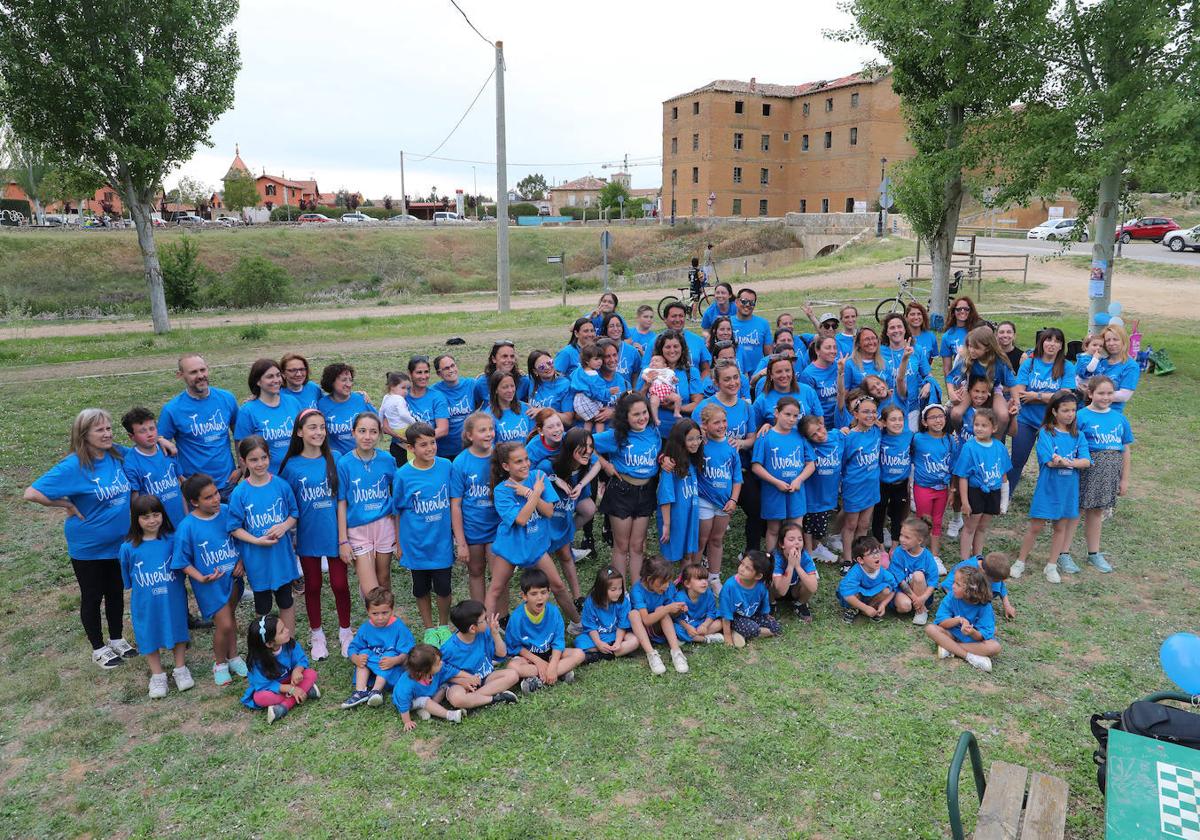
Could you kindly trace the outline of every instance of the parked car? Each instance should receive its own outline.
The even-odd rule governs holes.
[[[242,219],[234,216],[222,215],[213,220],[213,223],[228,227],[233,227],[242,225],[243,223]]]
[[[1117,230],[1116,239],[1123,243],[1129,243],[1131,239],[1149,240],[1155,242],[1160,242],[1169,231],[1179,230],[1179,225],[1172,219],[1164,217],[1147,217],[1138,219],[1131,224],[1127,223]]]
[[[174,223],[178,225],[190,225],[201,226],[209,224],[207,220],[193,213],[179,213],[174,218]]]
[[[343,223],[358,224],[374,224],[377,220],[361,212],[351,212],[343,214],[340,218]]]
[[[1078,219],[1072,218],[1065,219],[1050,219],[1029,230],[1027,234],[1027,239],[1054,241],[1071,239],[1075,234],[1075,228],[1081,225],[1080,240],[1087,241],[1089,237],[1089,230]]]
[[[492,215],[484,215],[479,218],[479,221],[486,222],[496,221],[496,217]]]
[[[298,216],[297,221],[302,224],[307,223],[330,223],[334,221],[332,218],[320,213],[306,213]]]
[[[387,223],[405,224],[416,223],[423,221],[422,220],[410,214],[399,214],[388,218]]]
[[[444,211],[438,211],[434,213],[433,220],[435,224],[440,223],[459,223],[464,220],[454,212]]]
[[[1189,249],[1200,251],[1200,224],[1190,229],[1181,229],[1168,232],[1162,239],[1162,244],[1175,252],[1180,252]]]

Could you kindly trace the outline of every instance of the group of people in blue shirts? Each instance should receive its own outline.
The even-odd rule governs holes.
[[[1071,361],[1061,329],[1043,328],[1028,351],[1017,349],[1015,325],[983,323],[968,297],[952,303],[952,324],[939,339],[918,302],[875,327],[858,325],[855,307],[820,315],[803,308],[813,331],[800,333],[788,312],[771,323],[758,314],[755,290],[721,284],[695,333],[685,303],[666,307],[660,330],[648,305],[627,323],[612,292],[571,325],[563,347],[518,351],[511,341],[494,342],[479,377],[462,376],[455,355],[415,356],[389,375],[378,409],[344,361],[325,366],[317,384],[301,354],[254,361],[247,378],[248,400],[211,385],[203,356],[187,353],[178,364],[184,389],[157,413],[137,407],[120,418],[132,445],[115,444],[110,414],[85,408],[72,427],[70,453],[25,491],[29,501],[66,510],[65,539],[81,593],[81,619],[97,665],[110,670],[138,652],[123,634],[124,589],[129,589],[136,640],[151,665],[150,697],[168,693],[159,651],[174,651],[176,688],[194,685],[183,656],[193,628],[212,624],[214,683],[248,678],[245,702],[276,717],[319,693],[311,664],[329,657],[322,616],[322,588],[328,581],[336,607],[340,653],[356,665],[348,707],[374,705],[407,674],[408,708],[440,717],[573,678],[577,666],[642,650],[654,674],[667,670],[656,649],[665,643],[676,671],[687,672],[686,644],[733,643],[781,633],[775,605],[782,598],[807,623],[822,561],[844,574],[837,592],[845,620],[909,612],[944,652],[980,666],[999,650],[990,616],[992,593],[1015,615],[1003,581],[1020,576],[1047,523],[1053,533],[1046,580],[1080,572],[1069,551],[1079,520],[1084,520],[1088,563],[1102,574],[1113,570],[1100,545],[1102,523],[1128,485],[1132,434],[1124,409],[1139,381],[1122,328],[1108,325]],[[983,549],[991,518],[1004,513],[1030,455],[1040,463],[1027,532],[1016,561]],[[408,575],[422,624],[422,648],[395,613],[391,573],[396,559]],[[725,537],[737,509],[743,510],[746,547],[732,576],[723,577]],[[589,590],[581,585],[578,564],[597,549],[595,514],[611,553]],[[247,658],[240,657],[235,609],[248,584],[258,618],[247,628]],[[473,671],[445,649],[456,644],[490,647]],[[297,643],[295,596],[303,595],[309,628],[308,654]],[[355,631],[352,622],[351,570],[370,619]],[[465,567],[469,599],[453,604],[452,568]],[[948,573],[940,543],[958,536],[960,564]],[[510,591],[515,577],[523,594],[514,611]],[[187,581],[199,615],[188,617]],[[508,650],[511,667],[490,668]],[[646,554],[652,527],[658,551]]]

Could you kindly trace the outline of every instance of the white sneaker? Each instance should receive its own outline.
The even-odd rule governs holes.
[[[101,668],[107,670],[115,668],[119,666],[123,660],[110,646],[106,645],[102,647],[94,650],[92,654],[92,660]]]
[[[722,582],[720,576],[714,573],[710,573],[708,577],[710,588],[714,593],[714,596],[719,594],[722,587]]]
[[[989,657],[967,652],[966,660],[970,665],[985,672],[991,672],[992,668],[992,662]]]
[[[134,658],[138,656],[138,651],[123,638],[109,639],[108,647],[115,653],[123,658]]]
[[[659,675],[665,674],[666,668],[659,654],[655,651],[651,651],[647,656],[647,660],[652,674]]]
[[[572,547],[571,551],[574,561],[577,563],[590,555],[591,551],[590,549],[579,549]]]
[[[961,513],[959,513],[947,524],[946,533],[947,538],[953,539],[957,538],[964,525]]]
[[[455,710],[448,710],[446,720],[451,723],[458,724],[462,722],[463,718],[463,710],[453,709]]]
[[[688,673],[689,667],[686,658],[681,649],[676,648],[670,651],[670,656],[675,670],[679,673]]]
[[[327,575],[329,570],[328,562],[328,558],[326,556],[322,556],[321,561],[321,569],[322,573]]]
[[[840,534],[834,534],[828,538],[826,544],[833,552],[840,555],[843,551],[843,542]]]
[[[937,650],[937,658],[940,660],[950,658],[952,655],[948,650],[940,646],[939,646]]]
[[[889,550],[892,548],[893,542],[889,532],[885,530],[882,545],[885,550]]]
[[[947,574],[947,568],[942,560],[939,556],[934,556],[934,561],[940,578],[943,577]]]
[[[714,634],[709,634],[704,637],[704,642],[707,644],[724,644],[724,636],[720,633],[712,633]]]
[[[166,697],[168,690],[168,679],[166,673],[150,674],[148,696],[151,699],[160,699]]]
[[[830,564],[838,562],[840,558],[835,554],[825,544],[818,543],[812,553],[812,558],[818,562]]]
[[[1046,564],[1044,571],[1044,575],[1047,581],[1052,584],[1061,584],[1061,578],[1057,564]]]
[[[1109,507],[1104,509],[1102,521],[1106,521],[1112,518],[1115,513],[1115,507]]]
[[[1000,514],[1007,514],[1009,508],[1010,492],[1008,481],[1003,481],[1000,488],[1001,493],[1000,510]]]
[[[744,648],[746,644],[745,636],[735,631],[731,633],[733,645],[736,648]]]
[[[314,661],[322,661],[328,658],[328,650],[325,635],[322,629],[316,629],[311,632],[310,641],[310,655]]]
[[[355,633],[353,629],[348,627],[339,628],[339,638],[341,650],[341,654],[343,658],[348,658],[348,647],[353,640]]]
[[[416,715],[420,720],[427,721],[431,719],[431,713],[422,707],[423,708],[413,708]]]
[[[1024,573],[1025,569],[1025,565],[1024,561],[1018,560],[1011,565],[1010,572],[1010,578],[1015,579],[1019,579]]]
[[[928,622],[928,610],[924,610],[914,614],[912,620],[912,624],[918,626],[925,626]]]
[[[194,687],[195,682],[189,670],[185,665],[174,669],[172,675],[178,691],[186,691]]]

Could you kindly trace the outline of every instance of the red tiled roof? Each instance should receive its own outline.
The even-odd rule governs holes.
[[[601,190],[608,182],[590,175],[573,180],[557,186],[550,186],[549,191],[566,190]]]
[[[692,91],[674,96],[663,102],[668,102],[706,92],[737,93],[754,94],[765,97],[792,98],[822,90],[834,89],[853,85],[874,83],[886,77],[886,73],[879,74],[869,71],[861,71],[835,79],[811,82],[795,85],[785,85],[765,83],[756,83],[752,91],[750,82],[735,80],[716,80]]]

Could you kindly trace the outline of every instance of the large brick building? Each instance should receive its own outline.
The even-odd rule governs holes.
[[[663,213],[684,216],[781,216],[788,212],[849,212],[861,201],[869,207],[877,197],[882,159],[893,162],[913,156],[890,75],[875,77],[860,73],[834,80],[795,85],[719,80],[663,102]]]

